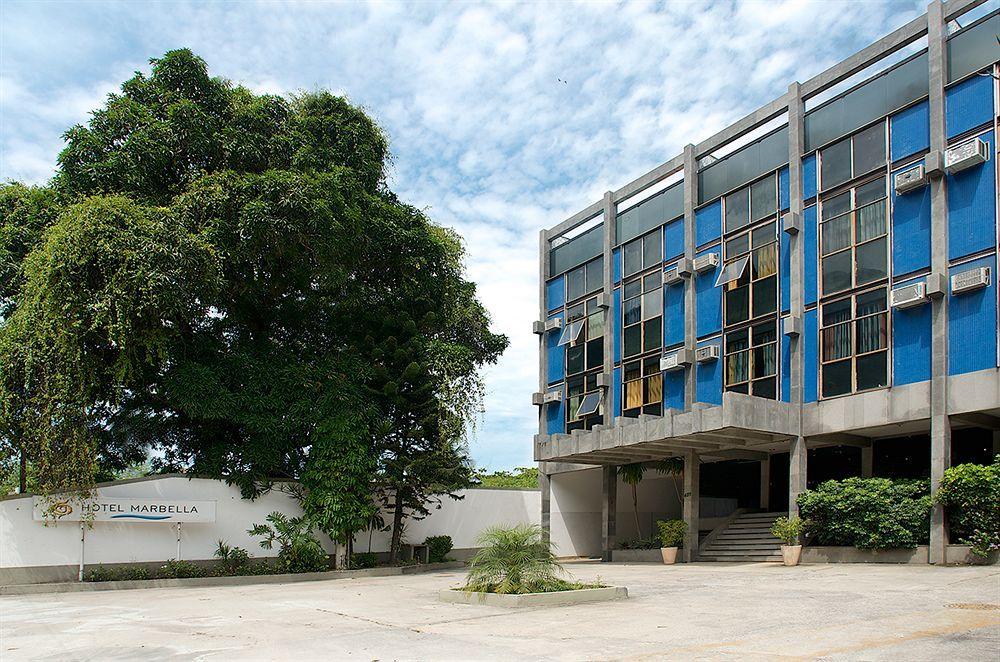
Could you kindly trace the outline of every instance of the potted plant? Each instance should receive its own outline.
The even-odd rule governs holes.
[[[687,524],[682,520],[673,519],[664,521],[663,520],[657,521],[657,526],[659,530],[661,556],[664,564],[673,564],[676,562],[677,550],[681,545],[687,530]]]
[[[784,543],[781,548],[784,566],[795,566],[799,563],[802,547],[799,540],[803,530],[803,521],[797,516],[790,517],[778,517],[771,526],[771,534],[779,539]]]

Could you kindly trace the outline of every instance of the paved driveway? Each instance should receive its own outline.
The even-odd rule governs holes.
[[[437,603],[437,590],[461,583],[462,573],[449,571],[418,575],[263,586],[143,590],[0,597],[0,656],[1,660],[246,659],[318,660],[475,659],[789,659],[998,660],[1000,648],[1000,568],[867,565],[814,565],[790,568],[769,564],[628,565],[587,563],[567,566],[577,578],[628,586],[631,596],[627,601],[527,610]]]

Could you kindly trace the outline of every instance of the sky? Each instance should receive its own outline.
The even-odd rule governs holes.
[[[512,342],[499,364],[486,369],[485,413],[470,437],[471,456],[481,468],[502,469],[530,465],[538,415],[530,400],[538,382],[537,338],[530,330],[538,311],[538,230],[555,224],[625,184],[785,92],[793,80],[804,81],[924,12],[927,0],[880,2],[768,0],[762,2],[550,3],[111,2],[61,2],[2,0],[0,7],[0,179],[43,184],[53,173],[64,130],[80,122],[136,70],[149,72],[148,59],[184,46],[206,59],[211,72],[260,92],[284,94],[329,88],[364,108],[389,134],[392,154],[391,188],[438,223],[455,228],[466,240],[468,273],[492,317],[494,330],[507,334]]]

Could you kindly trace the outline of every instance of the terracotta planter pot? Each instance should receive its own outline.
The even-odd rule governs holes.
[[[678,548],[676,547],[669,547],[667,548],[660,548],[663,564],[675,564]]]
[[[798,566],[802,549],[802,545],[782,545],[781,548],[784,566]]]

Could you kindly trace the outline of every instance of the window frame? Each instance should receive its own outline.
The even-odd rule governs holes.
[[[777,215],[780,198],[778,170],[774,170],[745,185],[731,191],[721,196],[722,202],[722,216],[723,236],[738,233],[763,221]],[[754,198],[753,189],[767,179],[772,179],[772,189],[774,205],[774,210],[758,218],[754,218]],[[731,199],[743,194],[746,190],[745,217],[746,221],[740,225],[730,228],[728,224],[728,219],[730,211]]]
[[[818,324],[818,352],[819,366],[818,383],[819,399],[824,400],[883,389],[891,387],[892,370],[891,365],[891,332],[892,318],[889,297],[890,288],[886,283],[841,295],[820,303],[817,310]],[[857,361],[859,357],[869,357],[880,353],[885,355],[885,384],[862,389],[858,388]],[[859,321],[883,316],[884,344],[880,348],[859,353],[857,343],[858,337],[857,330]],[[850,389],[845,392],[827,395],[824,389],[824,377],[828,365],[844,363],[850,361]],[[850,355],[830,359],[826,358],[825,332],[845,324],[851,333],[848,342],[850,349]],[[882,290],[884,306],[881,310],[857,316],[858,298]],[[850,318],[829,324],[825,323],[824,314],[826,307],[845,301],[850,299]]]
[[[622,283],[622,309],[621,316],[622,326],[621,349],[622,360],[630,360],[644,355],[649,352],[660,351],[663,346],[664,287],[662,272],[658,270],[637,275]],[[639,347],[638,352],[627,354],[626,338],[629,330],[639,326]],[[659,291],[658,302],[659,314],[646,317],[646,296]],[[654,346],[647,347],[647,323],[654,321],[659,318],[658,332]],[[639,318],[637,322],[627,323],[626,315],[629,307],[628,303],[639,299]],[[638,294],[625,298],[625,289],[637,282],[640,283],[640,290]],[[650,280],[656,284],[647,290],[646,285]]]
[[[853,132],[828,143],[815,151],[818,156],[817,167],[820,193],[825,193],[839,188],[859,178],[863,177],[880,169],[887,169],[890,163],[890,140],[887,116],[879,120]],[[883,151],[884,159],[880,165],[863,172],[858,172],[856,166],[855,139],[878,125],[882,127]],[[849,177],[837,183],[828,185],[823,175],[824,155],[830,149],[840,145],[846,141],[849,145],[850,159]]]
[[[647,270],[663,264],[664,257],[663,234],[663,225],[654,229],[621,245],[621,257],[622,263],[621,268],[622,280],[641,274]],[[629,272],[626,257],[630,246],[635,246],[637,243],[639,247],[640,264],[637,269]],[[647,264],[646,259],[646,246],[647,242],[651,244],[655,242],[658,246],[659,259]]]
[[[777,215],[773,218],[769,217],[742,229],[725,238],[722,243],[723,270],[738,261],[747,258],[747,263],[742,272],[740,277],[721,284],[723,305],[723,327],[727,328],[746,323],[753,323],[771,315],[776,315],[780,306],[779,295],[780,275],[780,243],[777,232]],[[773,278],[774,300],[774,309],[754,315],[754,296],[755,284]],[[729,292],[742,288],[747,288],[747,318],[730,322]],[[773,271],[765,276],[755,276],[755,257],[758,252],[769,247],[773,247],[774,263]],[[727,255],[731,242],[747,236],[747,249],[732,255]],[[754,235],[772,223],[774,231],[768,235],[768,240],[758,246],[754,242]]]
[[[762,395],[755,396],[777,400],[780,396],[778,377],[779,373],[779,345],[778,322],[776,317],[772,319],[762,319],[726,331],[723,338],[723,371],[724,375],[723,384],[724,391],[738,392],[755,395],[754,388],[759,383],[774,380],[774,398]],[[769,347],[773,353],[772,362],[774,371],[760,376],[754,376],[757,350]],[[729,368],[731,358],[740,354],[746,354],[746,378],[739,381],[731,381],[730,376],[731,372]],[[754,331],[766,325],[772,325],[772,339],[764,342],[755,342]],[[730,351],[730,339],[739,334],[745,335],[747,345],[743,349]]]
[[[826,195],[820,199],[818,211],[819,222],[817,242],[817,276],[820,298],[837,297],[861,288],[866,288],[879,284],[890,277],[890,255],[891,251],[890,236],[891,217],[888,172],[882,172],[847,185],[832,195]],[[879,278],[862,283],[858,283],[858,249],[879,241],[885,241],[885,274]],[[827,259],[850,251],[851,278],[848,286],[831,292],[826,292],[826,280],[824,263]],[[878,204],[882,205],[883,217],[883,230],[881,234],[858,242],[858,231],[859,211]],[[824,253],[826,234],[831,223],[849,217],[850,233],[849,244],[829,253]],[[879,199],[857,206],[857,194],[858,190],[879,180],[883,180],[882,195]],[[824,206],[843,195],[849,195],[850,201],[848,209],[830,218],[824,218]]]
[[[638,356],[622,362],[622,416],[631,417],[636,417],[642,414],[661,415],[663,410],[664,385],[663,372],[659,367],[662,351],[645,356]],[[638,406],[628,407],[630,386],[638,383],[642,400]],[[639,375],[630,378],[630,371],[638,364]],[[655,400],[650,398],[658,392],[660,397]]]

